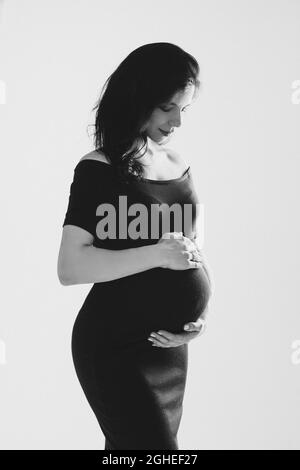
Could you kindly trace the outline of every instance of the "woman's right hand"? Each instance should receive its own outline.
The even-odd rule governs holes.
[[[193,241],[183,235],[182,232],[167,232],[160,238],[156,246],[160,251],[161,267],[176,270],[184,270],[201,267],[203,262],[201,255]]]

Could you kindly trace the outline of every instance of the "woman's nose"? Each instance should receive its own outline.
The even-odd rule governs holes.
[[[180,127],[181,125],[181,116],[180,111],[176,111],[178,112],[172,117],[171,121],[172,125],[171,123],[170,127]]]
[[[180,127],[181,125],[181,118],[175,120],[173,120],[171,125],[169,126],[172,127]]]

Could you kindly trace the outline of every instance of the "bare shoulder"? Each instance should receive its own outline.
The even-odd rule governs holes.
[[[99,150],[94,150],[84,155],[80,160],[80,161],[88,159],[96,160],[101,161],[105,163],[110,164],[110,163],[104,153]]]
[[[167,150],[168,157],[172,163],[176,165],[179,169],[183,171],[187,169],[189,165],[188,164],[178,152],[173,149],[169,148]]]

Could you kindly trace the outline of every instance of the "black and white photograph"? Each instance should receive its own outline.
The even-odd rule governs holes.
[[[300,0],[204,0],[151,2],[111,0],[0,0],[0,128],[2,229],[0,343],[0,450],[99,450],[98,463],[125,464],[113,451],[127,450],[133,467],[138,463],[138,450],[160,458],[166,451],[181,463],[193,455],[195,465],[200,450],[300,450],[300,303],[299,299],[300,265],[299,177],[300,169]]]

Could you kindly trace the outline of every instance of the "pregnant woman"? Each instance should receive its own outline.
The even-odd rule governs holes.
[[[199,88],[199,67],[195,58],[174,44],[166,43],[154,43],[139,47],[125,58],[107,81],[96,107],[95,136],[95,150],[84,156],[75,167],[63,229],[58,261],[58,275],[62,285],[93,284],[76,318],[72,333],[72,353],[75,369],[83,391],[105,437],[105,450],[134,449],[152,449],[169,450],[178,449],[177,435],[182,415],[188,363],[188,342],[202,333],[212,289],[209,271],[197,241],[197,199],[190,169],[178,153],[166,146],[174,130],[181,125],[182,114],[193,101]],[[187,324],[191,326],[191,333],[183,329]]]

